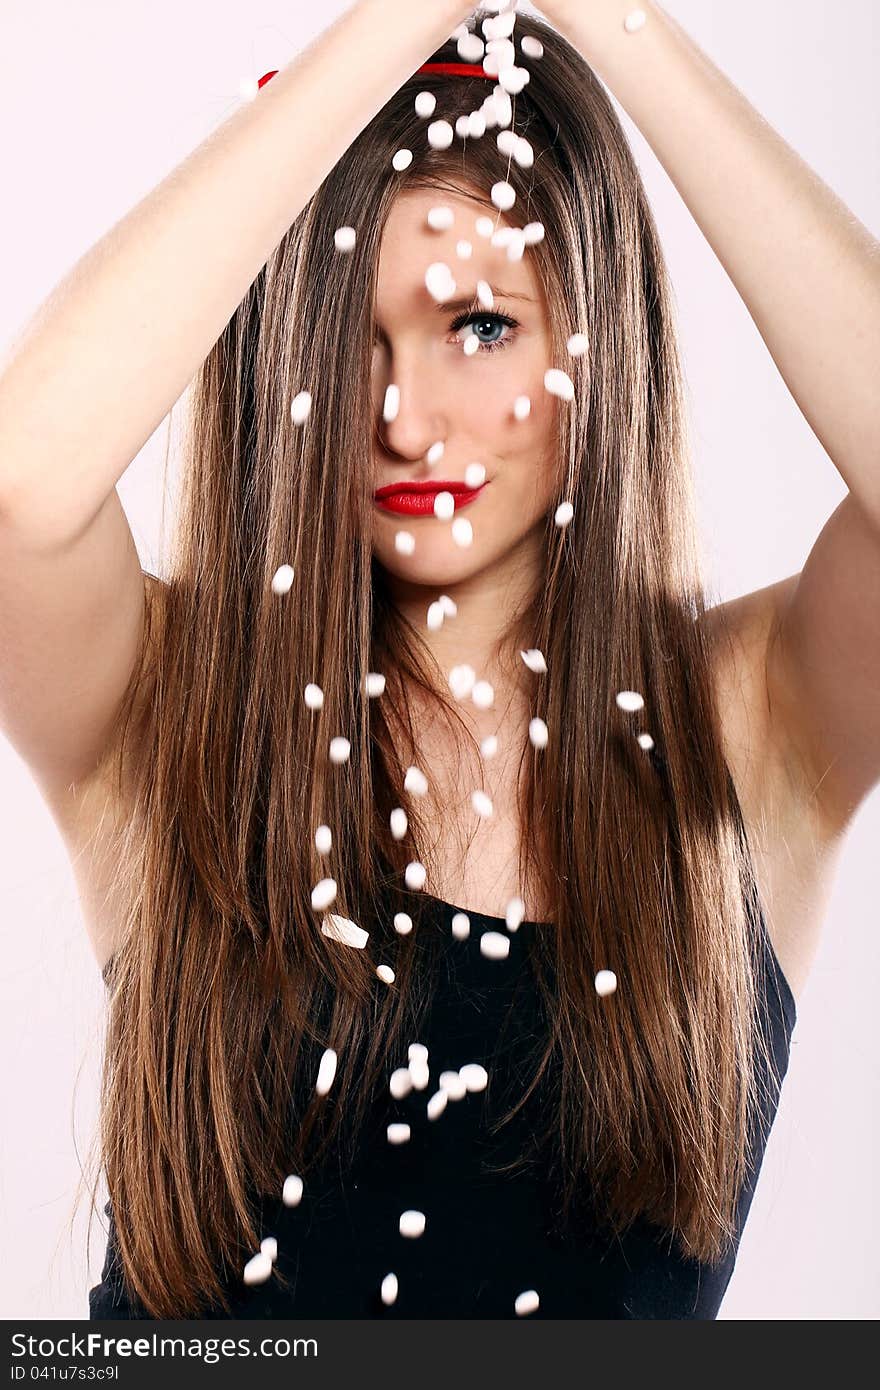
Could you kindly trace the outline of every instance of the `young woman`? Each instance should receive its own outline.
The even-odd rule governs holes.
[[[730,1277],[787,1063],[790,1035],[842,832],[880,773],[880,476],[876,468],[879,289],[875,243],[658,6],[607,0],[547,0],[548,24],[498,4],[474,17],[459,3],[361,0],[128,215],[61,286],[0,379],[3,729],[28,761],[70,845],[109,999],[100,1135],[112,1228],[92,1317],[714,1317]],[[670,291],[654,221],[626,141],[598,73],[639,123],[747,303],[784,378],[850,489],[797,575],[731,603],[709,605],[700,575]],[[196,372],[174,554],[164,583],[143,573],[113,485]]]

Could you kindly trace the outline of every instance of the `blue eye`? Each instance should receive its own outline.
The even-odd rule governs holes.
[[[474,325],[476,333],[477,327],[484,327],[488,324],[492,327],[506,327],[510,330],[516,330],[520,326],[517,320],[508,315],[484,310],[462,313],[450,323],[450,332],[457,332],[469,325]],[[507,333],[506,337],[489,342],[479,339],[480,343],[479,352],[486,353],[507,347],[516,335],[515,331]]]

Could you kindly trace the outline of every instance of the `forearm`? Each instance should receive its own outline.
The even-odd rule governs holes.
[[[5,516],[33,526],[48,539],[77,533],[97,513],[131,461],[184,390],[270,254],[341,155],[392,94],[470,12],[459,0],[412,4],[407,0],[361,0],[216,130],[80,259],[37,311],[4,364],[0,378],[0,505]]]
[[[552,23],[584,56],[639,127],[678,190],[743,299],[796,402],[852,492],[880,523],[880,246],[855,216],[770,126],[659,5],[637,1],[648,17],[642,30],[628,35],[622,21],[637,5],[625,0],[553,0]]]

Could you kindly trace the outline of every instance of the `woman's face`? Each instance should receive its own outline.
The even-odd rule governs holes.
[[[520,261],[509,261],[505,247],[494,247],[474,229],[477,217],[490,215],[498,226],[512,224],[464,190],[413,189],[398,196],[384,230],[378,275],[372,392],[378,438],[374,448],[374,491],[389,484],[430,481],[464,483],[468,464],[483,464],[486,481],[480,493],[453,514],[472,523],[472,544],[456,544],[452,520],[437,518],[432,509],[417,515],[394,513],[373,502],[372,550],[389,574],[409,583],[448,588],[502,562],[535,528],[557,497],[552,442],[559,402],[544,390],[544,373],[552,365],[543,286],[529,262],[529,248]],[[425,285],[425,271],[433,262],[446,262],[457,285],[453,299],[439,304]],[[489,282],[495,299],[492,311],[477,306],[469,325],[480,346],[474,355],[465,354],[466,321],[479,279]],[[448,230],[433,231],[427,219],[430,208],[449,206],[456,216]],[[385,422],[383,411],[388,385],[400,388],[397,418]],[[411,555],[396,549],[395,534],[404,529],[416,540]],[[527,395],[532,409],[524,421],[514,415],[514,401]],[[473,245],[472,257],[461,260],[455,248],[464,239]],[[443,457],[429,464],[427,451],[442,441]],[[517,326],[507,326],[492,313],[509,316]]]

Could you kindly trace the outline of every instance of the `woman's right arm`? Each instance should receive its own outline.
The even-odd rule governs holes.
[[[88,832],[87,788],[100,794],[120,701],[141,658],[144,602],[162,603],[162,585],[146,581],[115,484],[189,383],[272,251],[342,154],[395,91],[471,12],[460,0],[357,0],[357,4],[212,134],[84,256],[42,305],[0,370],[0,730],[25,762],[71,846]]]
[[[473,9],[457,0],[360,0],[231,116],[84,255],[39,308],[0,370],[0,516],[29,531],[39,544],[64,542],[90,525],[130,463],[183,392],[269,256],[342,154],[392,94]]]

